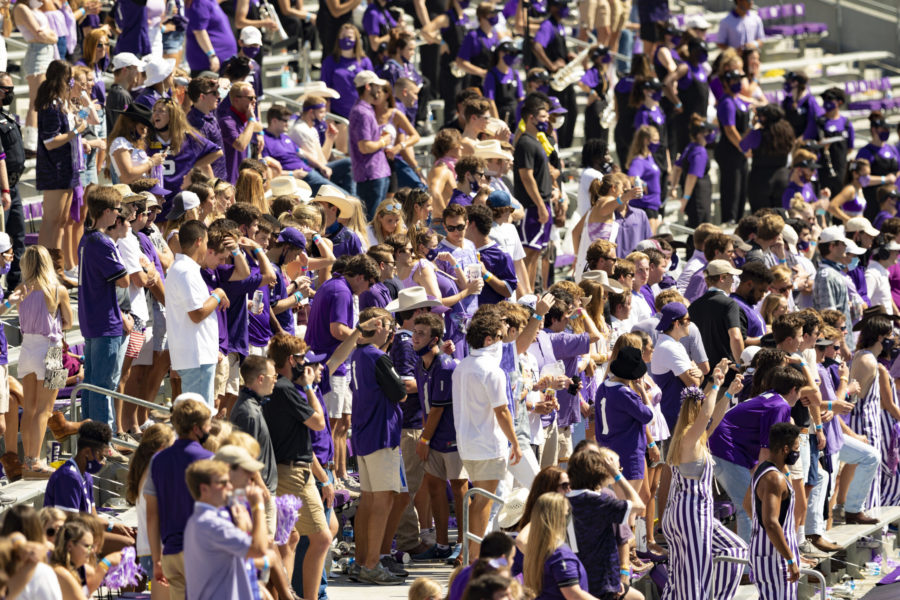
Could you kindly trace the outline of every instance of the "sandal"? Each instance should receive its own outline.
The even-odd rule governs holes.
[[[648,542],[647,546],[647,550],[652,553],[657,555],[664,556],[668,556],[668,550],[655,542]]]
[[[38,459],[26,457],[22,475],[23,479],[29,480],[42,479],[48,479],[53,474],[54,470],[44,464]]]

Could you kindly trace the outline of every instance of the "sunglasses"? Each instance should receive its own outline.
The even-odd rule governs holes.
[[[386,212],[392,212],[396,211],[398,212],[402,210],[402,206],[400,204],[396,203],[392,203],[384,206],[383,209]]]
[[[445,228],[447,232],[453,232],[457,231],[460,232],[464,231],[467,225],[465,224],[461,224],[459,225],[453,226],[445,225]]]
[[[55,528],[48,528],[45,532],[47,537],[55,537],[56,534],[58,530]]]

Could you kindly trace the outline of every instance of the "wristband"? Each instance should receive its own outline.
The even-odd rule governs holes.
[[[299,304],[303,298],[303,295],[298,291],[293,294],[295,301]]]
[[[832,411],[832,408],[833,402],[828,402],[827,408],[828,406],[828,411]]]
[[[616,198],[616,202],[618,205],[622,205],[624,204],[621,198],[621,196],[620,196]]]
[[[711,391],[717,391],[719,390],[719,386],[714,384],[711,389],[713,390]]]
[[[535,313],[531,316],[535,319],[539,321],[543,321],[545,316]]]
[[[5,308],[10,309],[12,305],[11,304],[8,300],[4,300],[3,304]]]
[[[240,255],[240,251],[239,250],[235,250],[231,252],[232,256],[236,257]]]
[[[653,448],[656,446],[656,442],[654,440],[647,445],[648,450],[649,448]]]
[[[313,390],[313,386],[310,384],[306,384],[303,389],[306,391],[312,392]]]
[[[815,427],[816,431],[821,431],[823,429],[823,425],[819,424],[818,423]]]
[[[217,302],[217,305],[221,303],[221,299],[214,291],[212,294],[211,292],[211,296],[215,298]]]
[[[419,440],[419,443],[422,443],[426,445],[430,444],[430,440],[427,439],[423,437],[422,436]]]
[[[787,262],[786,259],[778,259],[778,263],[781,264],[785,264]]]
[[[881,184],[884,184],[886,182],[886,178],[883,174],[881,177]]]
[[[619,482],[623,477],[621,473],[617,473],[614,478],[614,482]]]
[[[268,556],[264,556],[263,570],[268,570],[270,567],[269,559]]]
[[[253,510],[261,510],[261,511],[265,512],[266,508],[264,504],[265,503],[260,502],[258,503],[257,503],[253,506]]]
[[[108,559],[108,558],[105,557],[99,561],[98,566],[103,566],[104,570],[108,571],[111,567],[111,563]]]
[[[321,236],[317,233],[313,235],[312,239],[313,243],[318,243],[318,242],[321,238]]]
[[[789,565],[793,565],[795,561],[794,560],[793,558],[789,558],[791,559],[786,559],[787,564]]]
[[[726,392],[723,396],[729,400],[733,400],[733,396],[730,392]]]
[[[683,103],[679,102],[680,103],[676,104],[674,108],[677,109],[681,108],[683,107]]]
[[[215,51],[216,50],[212,49],[205,52],[205,53],[207,57],[211,58],[215,56]]]
[[[816,209],[815,214],[818,215],[825,215],[827,211],[823,209]]]
[[[9,189],[2,189],[0,192],[7,194],[11,193]]]
[[[259,247],[257,247],[253,249],[251,253],[254,257],[255,256],[260,252],[263,250]]]
[[[112,521],[109,521],[106,528],[106,531],[110,532],[113,531],[114,525]]]
[[[687,195],[687,194],[683,196],[682,199],[687,201],[688,200],[690,199],[690,195]]]
[[[488,282],[491,278],[493,276],[489,273],[485,273],[482,278],[484,282]]]
[[[631,571],[627,569],[620,569],[620,575],[631,576]]]

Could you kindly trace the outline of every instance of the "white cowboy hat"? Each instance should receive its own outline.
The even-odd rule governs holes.
[[[502,149],[500,140],[484,140],[475,142],[474,147],[474,155],[479,158],[486,159],[503,159],[511,161],[513,160],[512,154]]]
[[[339,218],[348,218],[352,217],[354,210],[354,206],[353,201],[340,190],[334,186],[325,184],[321,186],[316,197],[312,200],[329,203],[339,208]]]
[[[606,271],[600,270],[590,270],[583,273],[582,279],[599,283],[607,292],[619,294],[623,293],[625,290],[624,286],[619,282],[615,280],[610,280]]]
[[[299,102],[303,102],[308,96],[317,96],[327,98],[336,99],[340,99],[340,94],[336,91],[327,87],[327,85],[322,81],[316,81],[310,83],[305,86],[302,94],[298,100]]]
[[[528,488],[517,488],[511,491],[511,492],[498,512],[497,517],[497,525],[502,529],[508,529],[514,527],[522,518],[529,493]]]
[[[312,196],[312,192],[311,188],[306,182],[291,175],[283,175],[273,178],[270,182],[270,189],[272,193],[272,197],[287,196],[294,196],[299,198],[304,201],[308,201]]]
[[[421,286],[413,286],[413,287],[401,289],[398,294],[397,299],[389,303],[384,309],[391,313],[404,312],[421,308],[429,308],[442,305],[440,301],[428,298],[425,288]]]

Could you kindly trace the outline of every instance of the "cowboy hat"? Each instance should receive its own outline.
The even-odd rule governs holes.
[[[392,313],[411,311],[420,308],[430,308],[441,305],[440,300],[429,299],[424,287],[420,286],[409,287],[399,290],[397,299],[389,303],[384,309]]]
[[[284,175],[273,178],[270,182],[270,188],[273,197],[286,196],[295,196],[304,201],[308,201],[312,195],[311,187],[306,182],[291,175]]]
[[[606,271],[600,270],[591,270],[583,272],[581,279],[598,283],[609,293],[622,294],[625,290],[624,286],[619,282],[615,280],[610,280]]]
[[[512,161],[513,157],[512,154],[502,149],[500,140],[484,140],[475,142],[474,147],[474,155],[479,158],[486,159],[503,159]]]
[[[154,60],[148,63],[145,68],[146,78],[144,83],[145,87],[149,87],[163,81],[175,70],[175,59],[163,59],[161,60]]]
[[[332,89],[328,88],[326,84],[322,81],[317,81],[307,84],[304,88],[303,93],[297,101],[302,102],[308,97],[314,96],[333,99],[338,99],[341,97],[339,93]]]
[[[323,202],[331,204],[339,208],[339,218],[348,218],[352,217],[354,210],[353,202],[340,190],[334,186],[325,184],[321,186],[316,196],[313,201]]]

